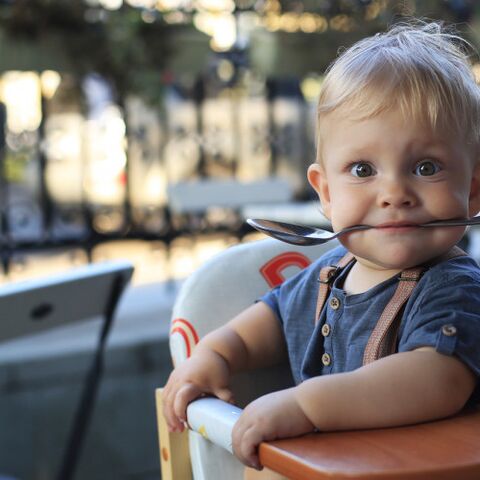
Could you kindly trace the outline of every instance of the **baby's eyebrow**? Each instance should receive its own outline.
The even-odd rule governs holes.
[[[341,154],[346,154],[352,157],[357,157],[361,159],[364,157],[368,157],[373,154],[374,154],[377,149],[374,141],[370,143],[365,145],[355,146],[346,146],[338,148]]]
[[[410,143],[410,146],[414,148],[446,148],[451,144],[447,139],[435,136],[434,138],[429,138],[421,137],[413,139]]]

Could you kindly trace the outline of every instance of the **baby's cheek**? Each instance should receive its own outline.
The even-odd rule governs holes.
[[[367,231],[355,231],[357,232],[352,232],[341,235],[339,238],[340,243],[348,250],[355,255],[363,256],[370,254],[372,249],[372,245],[375,245],[374,251],[378,247],[375,243],[369,236]]]
[[[343,202],[343,205],[339,205],[337,208],[333,208],[332,211],[331,220],[334,231],[338,231],[344,228],[364,223],[363,216],[357,211],[352,203]]]
[[[443,195],[432,196],[431,201],[432,201],[431,210],[434,217],[444,219],[455,218],[459,218],[468,216],[469,197],[465,191],[457,188],[453,188],[450,190],[443,191]]]
[[[433,239],[432,246],[435,245],[447,249],[453,246],[459,242],[462,238],[466,230],[466,227],[460,227],[451,227],[435,228],[433,234]]]

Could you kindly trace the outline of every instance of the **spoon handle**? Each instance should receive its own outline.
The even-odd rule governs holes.
[[[458,226],[475,225],[480,224],[480,215],[469,218],[463,219],[441,220],[429,222],[425,224],[419,225],[423,227],[448,226]]]

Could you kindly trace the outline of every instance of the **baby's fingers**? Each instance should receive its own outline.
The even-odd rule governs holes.
[[[174,411],[175,392],[171,392],[167,395],[163,394],[163,413],[170,432],[183,431],[183,423],[176,415]]]
[[[204,392],[194,384],[189,383],[184,385],[177,391],[173,404],[173,410],[174,414],[179,421],[184,422],[187,420],[186,413],[186,409],[189,403],[200,396]]]
[[[186,407],[191,400],[200,394],[198,388],[189,382],[182,385],[178,382],[172,381],[170,378],[163,392],[163,413],[167,423],[170,432],[184,431],[184,422],[186,418]]]
[[[213,391],[213,394],[220,399],[228,403],[234,404],[234,398],[233,394],[231,390],[227,388],[221,388]]]
[[[232,433],[233,449],[235,454],[239,459],[243,463],[248,466],[260,470],[263,468],[259,461],[258,454],[258,446],[263,440],[260,432],[256,429],[250,426],[244,427],[245,426],[240,424],[238,428],[234,427],[234,431]]]
[[[241,462],[250,467],[260,470],[263,468],[258,458],[258,447],[263,440],[260,433],[254,428],[248,428],[241,437],[236,439],[233,446],[235,454]]]

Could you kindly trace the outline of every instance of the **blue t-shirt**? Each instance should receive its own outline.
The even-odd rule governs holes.
[[[260,299],[272,308],[282,325],[287,344],[289,359],[294,379],[297,384],[311,377],[326,374],[351,371],[362,366],[364,352],[368,339],[387,303],[392,298],[399,281],[397,275],[363,293],[347,295],[342,287],[347,268],[335,279],[317,325],[315,327],[315,312],[319,286],[318,277],[322,267],[336,264],[347,253],[343,247],[337,247],[291,278],[269,292]],[[480,268],[470,256],[462,256],[435,265],[424,273],[406,304],[398,333],[398,352],[410,351],[423,346],[431,346],[443,354],[456,356],[469,366],[476,376],[480,377]]]

